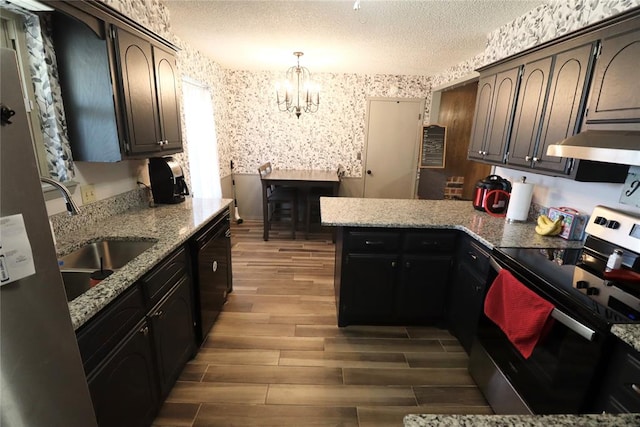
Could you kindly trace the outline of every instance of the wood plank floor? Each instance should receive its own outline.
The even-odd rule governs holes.
[[[268,242],[262,241],[262,223],[246,221],[240,225],[232,224],[232,246],[234,289],[220,316],[196,357],[188,363],[154,422],[154,426],[172,427],[231,426],[402,426],[403,415],[410,413],[490,414],[491,410],[467,372],[467,356],[454,337],[444,330],[433,327],[383,327],[363,326],[337,327],[333,290],[334,246],[329,232],[311,234],[307,241],[300,232],[296,241],[290,240],[287,229],[272,232]]]

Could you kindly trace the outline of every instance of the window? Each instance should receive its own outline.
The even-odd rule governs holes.
[[[40,174],[64,182],[69,182],[75,175],[70,145],[66,132],[66,122],[59,83],[57,77],[55,53],[50,33],[51,32],[49,15],[45,13],[38,15],[32,11],[52,11],[52,9],[31,0],[15,0],[11,3],[0,2],[0,41],[3,46],[16,51],[24,85],[23,90],[28,99],[24,102],[29,113],[32,132],[33,146],[39,164]]]
[[[188,152],[191,181],[191,191],[194,197],[203,198],[218,198],[222,197],[216,134],[211,92],[209,88],[198,82],[185,78],[183,82],[183,94]]]
[[[2,9],[0,19],[1,36],[0,43],[0,47],[11,49],[16,52],[21,79],[22,87],[22,91],[25,97],[25,106],[33,140],[33,146],[36,156],[41,174],[48,176],[48,170],[45,147],[39,123],[39,114],[34,92],[34,87],[29,71],[29,62],[26,43],[24,25],[24,17],[18,13],[14,13],[8,10]]]

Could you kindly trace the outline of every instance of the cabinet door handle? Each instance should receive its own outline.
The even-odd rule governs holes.
[[[529,162],[530,161],[532,160],[532,157],[528,155],[525,156],[525,161]]]
[[[640,394],[640,386],[636,385],[638,384],[632,383],[631,386],[631,388],[635,393]]]
[[[149,331],[149,330],[148,326],[146,326],[139,330],[140,334],[141,333],[145,336],[147,336]]]
[[[475,261],[477,260],[477,256],[476,254],[472,252],[468,252],[469,257],[473,260]]]
[[[411,264],[408,260],[405,264],[405,267],[408,268],[406,269],[411,268]]]
[[[384,243],[381,241],[372,241],[366,240],[365,243],[367,245],[375,246],[376,245],[381,245]]]
[[[540,159],[536,157],[534,157],[533,156],[532,161],[535,163],[539,162]]]
[[[162,141],[157,141],[157,143],[156,144],[160,146],[164,145],[163,144],[163,141],[161,140]]]
[[[226,230],[225,235],[225,237],[229,238],[231,237],[231,233],[230,229],[228,230]]]
[[[159,310],[152,315],[154,317],[161,317],[163,315],[163,311],[161,310]]]
[[[392,261],[391,264],[391,266],[395,268],[397,264],[396,261]]]
[[[212,263],[212,271],[215,272],[217,271],[218,265],[217,261],[214,260]]]
[[[483,151],[481,150],[479,150],[478,153],[479,155],[483,155]]]

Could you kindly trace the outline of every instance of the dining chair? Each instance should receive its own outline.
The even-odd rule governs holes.
[[[308,239],[312,216],[319,218],[320,214],[320,197],[327,196],[334,196],[332,188],[326,187],[311,187],[306,194],[305,215],[305,239]],[[341,180],[345,173],[345,170],[343,166],[339,164],[336,171],[338,178]]]
[[[295,239],[295,233],[297,225],[297,219],[298,193],[295,188],[272,185],[265,180],[272,171],[271,163],[267,162],[258,168],[262,186],[263,196],[263,226],[264,230],[263,235],[264,240],[267,241],[269,237],[269,232],[273,222],[288,219],[291,223],[291,228],[292,238]]]

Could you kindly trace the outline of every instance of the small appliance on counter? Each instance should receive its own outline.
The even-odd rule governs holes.
[[[149,158],[149,174],[152,193],[154,202],[158,204],[174,204],[183,202],[186,195],[190,194],[184,178],[183,170],[177,161],[172,157],[163,157],[159,158]]]
[[[484,179],[477,182],[474,190],[473,205],[476,210],[485,211],[494,214],[502,214],[506,212],[510,193],[511,193],[511,184],[508,180],[496,175],[489,175]]]

